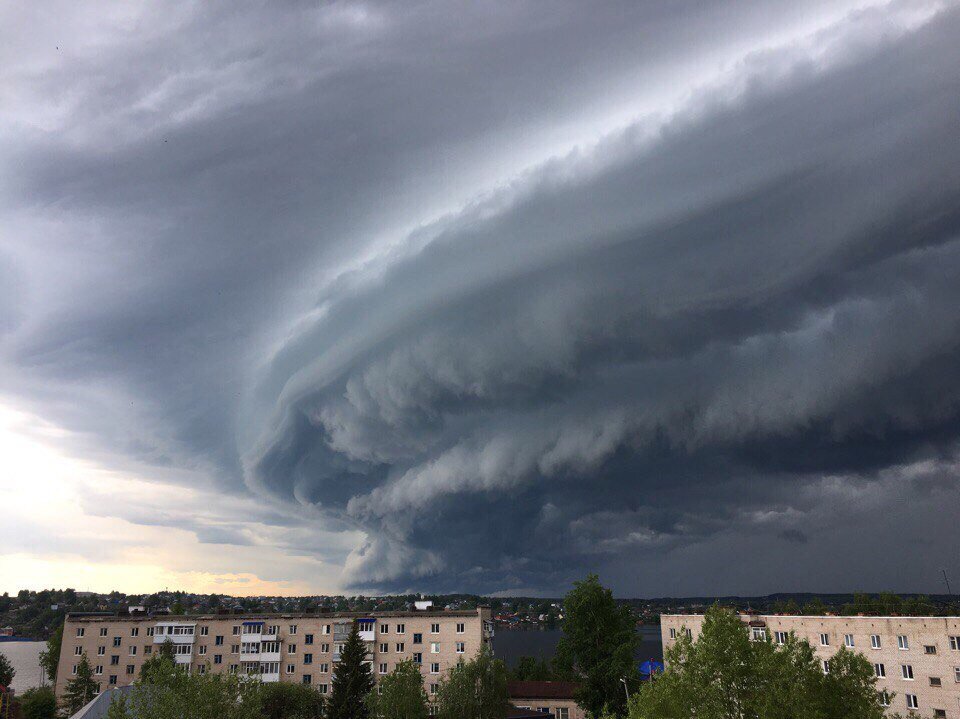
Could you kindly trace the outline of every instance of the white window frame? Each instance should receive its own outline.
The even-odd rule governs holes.
[[[877,678],[886,678],[885,669],[885,665],[882,663],[874,663],[874,673]]]
[[[882,644],[881,640],[880,635],[876,634],[871,634],[871,649],[882,649]]]
[[[829,646],[829,633],[820,633],[820,646]]]
[[[897,635],[898,650],[909,650],[909,640],[907,635]]]
[[[782,645],[786,644],[788,633],[783,631],[774,631],[774,640],[777,645]]]
[[[905,696],[906,704],[908,709],[919,709],[919,704],[917,695],[906,693]]]
[[[440,653],[441,649],[441,642],[431,642],[431,649],[430,654],[436,654]]]
[[[901,664],[901,671],[902,679],[908,681],[912,681],[915,679],[912,665],[908,664]]]
[[[461,654],[465,653],[465,643],[463,642],[456,642],[455,647],[455,651],[457,654]]]
[[[844,634],[844,645],[849,648],[853,648],[855,645],[854,634]]]

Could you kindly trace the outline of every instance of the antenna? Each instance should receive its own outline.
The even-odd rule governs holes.
[[[942,568],[941,570],[946,586],[948,595],[953,596],[948,578],[945,569]]]

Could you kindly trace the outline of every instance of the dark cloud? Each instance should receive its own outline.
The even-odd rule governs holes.
[[[368,539],[344,561],[343,584],[368,589],[558,590],[590,568],[599,569],[624,593],[746,592],[782,589],[849,589],[887,581],[860,543],[881,535],[869,512],[893,512],[911,497],[942,519],[959,496],[955,460],[960,424],[960,149],[957,139],[960,12],[902,2],[850,11],[832,2],[772,11],[767,4],[650,3],[590,10],[562,5],[547,17],[534,5],[517,3],[496,12],[452,5],[286,7],[268,23],[250,12],[201,11],[149,37],[141,52],[111,46],[79,51],[75,69],[50,71],[42,82],[68,105],[73,126],[57,134],[27,123],[16,146],[2,147],[19,167],[18,182],[3,189],[13,272],[23,273],[27,300],[0,307],[3,392],[82,433],[85,451],[115,454],[205,480],[216,493],[261,496],[281,508],[263,524],[362,529]],[[170,516],[204,541],[243,544],[250,530],[214,519],[198,523]],[[908,547],[884,547],[886,565],[904,569],[905,589],[929,587],[928,563],[908,563]],[[911,507],[902,534],[934,547],[948,530]],[[777,586],[786,576],[748,559],[751,553],[804,570],[826,566],[809,585]],[[829,542],[848,541],[862,568],[843,576],[846,560]],[[747,560],[753,568],[717,575],[717,563]],[[289,539],[289,552],[309,551],[316,536]],[[105,72],[120,54],[131,65]]]

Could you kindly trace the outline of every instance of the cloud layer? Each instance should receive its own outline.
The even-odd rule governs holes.
[[[343,568],[337,584],[354,589],[559,590],[589,569],[599,569],[622,593],[641,594],[772,591],[778,589],[931,588],[941,565],[957,565],[948,544],[958,505],[957,441],[960,428],[960,77],[960,10],[951,3],[800,4],[785,13],[764,3],[559,6],[548,16],[523,2],[504,6],[333,4],[222,12],[208,5],[146,17],[116,8],[97,17],[19,17],[54,47],[22,54],[6,73],[4,164],[0,258],[0,388],[10,401],[70,428],[74,451],[177,485],[199,483],[273,535],[209,516],[191,524],[202,541],[242,546],[270,540],[290,552],[313,552]],[[185,525],[185,518],[131,502],[89,504],[138,524]],[[364,536],[347,556],[332,536]]]

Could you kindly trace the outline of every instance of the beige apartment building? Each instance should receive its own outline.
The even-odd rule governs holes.
[[[131,684],[137,677],[141,666],[166,641],[173,645],[175,661],[195,672],[231,672],[255,675],[265,682],[288,681],[315,685],[321,693],[329,693],[333,671],[352,626],[357,623],[361,637],[368,645],[370,665],[375,678],[391,672],[399,661],[412,660],[420,665],[428,695],[434,693],[441,678],[460,661],[472,658],[484,645],[492,650],[494,630],[489,607],[460,611],[429,609],[403,612],[304,614],[160,616],[130,616],[70,614],[66,617],[55,691],[61,696],[85,653],[101,689]]]
[[[825,672],[829,670],[830,657],[842,646],[861,653],[870,661],[878,678],[877,687],[884,692],[890,713],[906,714],[912,710],[924,717],[960,719],[960,617],[795,616],[785,615],[740,615],[755,639],[769,638],[776,643],[783,643],[791,632],[811,644]],[[665,651],[685,632],[695,640],[699,634],[704,620],[703,615],[661,615],[662,640]]]

